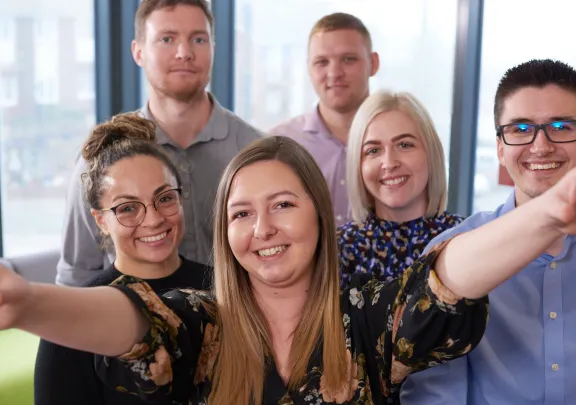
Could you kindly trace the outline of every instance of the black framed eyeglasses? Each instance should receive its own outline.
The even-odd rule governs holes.
[[[497,126],[497,136],[501,138],[505,144],[514,146],[531,144],[536,138],[539,131],[542,130],[547,139],[553,143],[568,143],[576,141],[576,120],[562,120],[541,124],[516,123]]]
[[[156,197],[152,203],[147,204],[137,201],[131,201],[122,203],[110,208],[99,210],[102,211],[110,211],[114,213],[118,222],[122,225],[128,227],[135,227],[139,225],[144,221],[147,211],[147,207],[152,205],[159,214],[164,217],[168,217],[176,214],[182,205],[181,194],[181,188],[175,188],[163,192]]]

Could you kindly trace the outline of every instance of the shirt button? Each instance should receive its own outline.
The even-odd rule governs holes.
[[[550,312],[550,314],[549,314],[551,319],[556,319],[557,317],[557,313],[555,312]]]
[[[342,216],[340,215],[339,214],[336,218],[338,222],[341,222],[342,220]]]
[[[550,265],[551,269],[555,269],[556,267],[556,262],[551,262]]]
[[[340,181],[340,185],[343,186],[346,184],[345,180],[343,179],[341,180]]]
[[[559,365],[557,364],[553,364],[551,368],[552,368],[553,371],[558,371],[559,367]]]

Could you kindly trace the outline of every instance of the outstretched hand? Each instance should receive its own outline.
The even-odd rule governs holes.
[[[23,312],[24,312],[26,304],[31,298],[32,285],[26,280],[12,271],[0,265],[0,330],[12,328],[17,326]]]
[[[546,212],[551,225],[563,234],[568,234],[572,235],[576,234],[576,168],[571,170],[555,185],[539,198],[543,208],[544,212]]]

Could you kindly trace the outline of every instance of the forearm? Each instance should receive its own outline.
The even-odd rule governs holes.
[[[474,299],[485,295],[497,286],[524,268],[547,249],[563,235],[548,223],[541,211],[540,205],[532,201],[491,222],[471,231],[457,236],[449,242],[445,248],[439,255],[434,267],[441,282],[455,294],[464,297]]]
[[[117,356],[130,351],[134,345],[142,339],[149,327],[148,323],[142,314],[121,291],[111,287],[79,288],[62,287],[40,284],[34,284],[23,315],[19,320],[15,327],[29,332],[60,345],[76,349],[109,356]]]

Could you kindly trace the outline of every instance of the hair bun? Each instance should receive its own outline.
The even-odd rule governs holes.
[[[90,161],[94,159],[106,149],[116,143],[126,140],[156,141],[156,136],[155,132],[156,126],[152,121],[142,117],[136,113],[132,112],[117,115],[113,117],[108,121],[100,124],[95,127],[84,144],[82,150],[82,156],[86,161]]]

